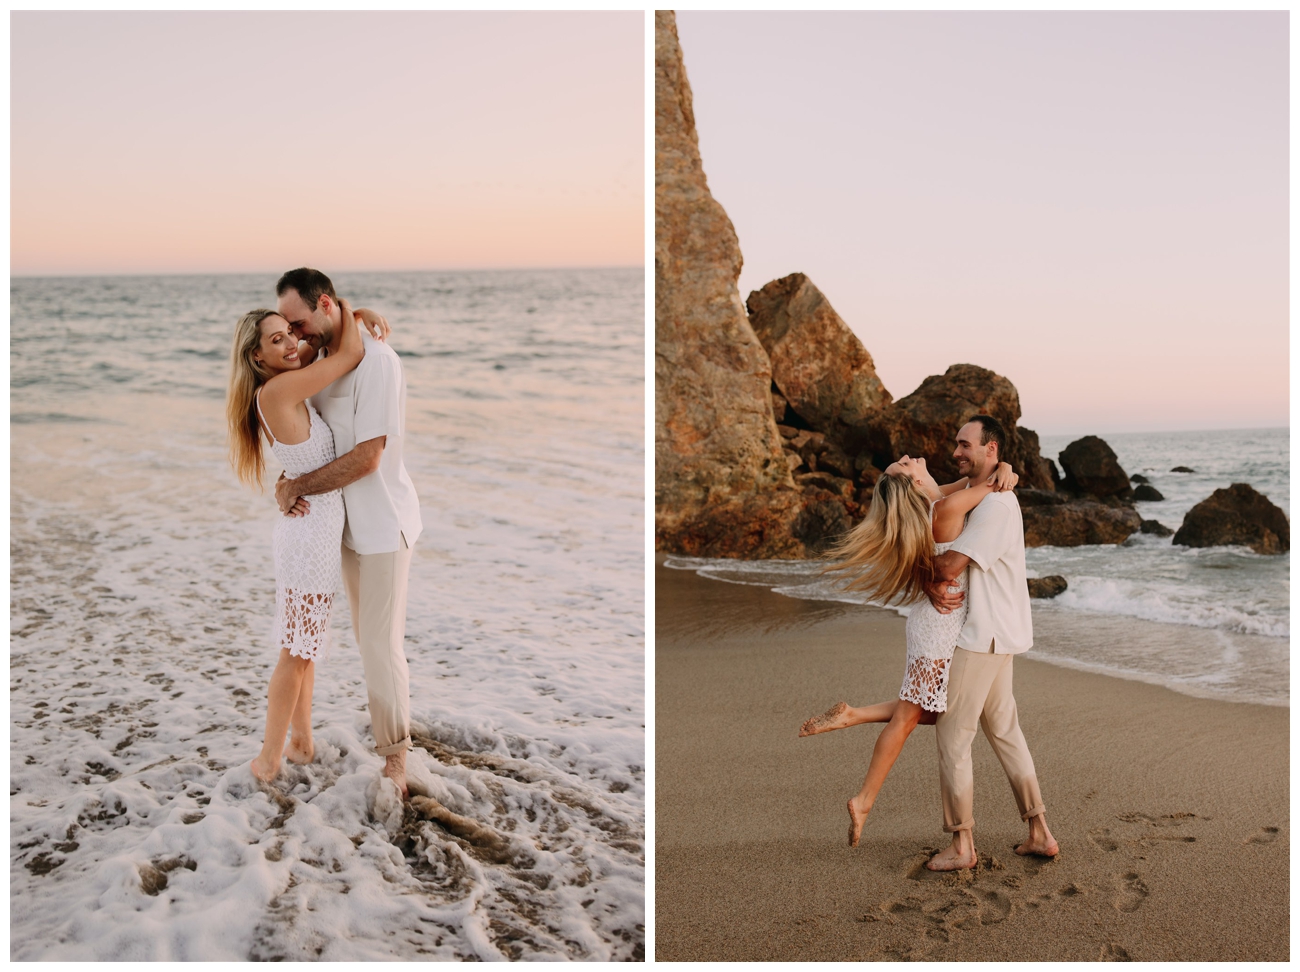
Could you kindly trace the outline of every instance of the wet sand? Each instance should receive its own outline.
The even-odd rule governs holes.
[[[1015,662],[1015,694],[1061,854],[1054,860],[1017,857],[1011,849],[1026,833],[1000,766],[982,734],[974,745],[977,870],[943,875],[921,866],[943,844],[934,728],[918,726],[886,782],[856,849],[847,848],[845,802],[861,784],[880,726],[874,724],[798,739],[799,724],[842,699],[858,704],[895,698],[902,677],[904,619],[880,609],[786,598],[761,587],[721,583],[659,565],[656,571],[656,958],[662,960],[1287,960],[1289,956],[1289,708],[1194,699],[1157,686],[1062,668],[1021,656]]]

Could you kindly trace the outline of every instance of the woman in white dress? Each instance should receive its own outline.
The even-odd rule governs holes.
[[[340,350],[318,361],[311,346],[294,338],[287,321],[273,310],[261,309],[246,313],[238,322],[233,342],[227,408],[232,463],[241,480],[261,486],[264,469],[261,435],[291,478],[326,465],[336,457],[332,433],[307,399],[358,365],[365,354],[358,326],[344,327]],[[315,664],[325,647],[333,598],[340,583],[340,544],[345,520],[341,490],[311,497],[309,515],[279,517],[272,538],[276,582],[278,662],[270,680],[265,734],[261,751],[252,763],[252,772],[259,780],[272,781],[280,771],[287,731],[292,727],[287,758],[296,763],[310,763],[315,754],[311,736],[311,703]],[[364,310],[355,315],[380,337],[387,333],[386,320]],[[346,322],[355,318],[346,301],[338,301]]]
[[[932,724],[946,708],[946,688],[952,655],[967,612],[967,604],[946,615],[936,611],[924,594],[933,574],[934,558],[959,538],[967,514],[991,492],[1012,488],[1019,479],[1008,464],[1000,463],[995,474],[984,483],[966,488],[966,480],[940,487],[926,469],[925,459],[904,457],[894,463],[878,478],[867,517],[830,553],[837,561],[828,571],[853,571],[856,575],[846,588],[868,593],[876,602],[913,603],[906,625],[907,665],[898,699],[856,708],[840,702],[822,715],[807,720],[800,729],[800,737],[871,722],[887,722],[876,743],[861,791],[848,801],[850,846],[857,846],[863,826],[884,781],[912,730],[919,724]],[[966,590],[967,575],[964,571],[950,586]]]

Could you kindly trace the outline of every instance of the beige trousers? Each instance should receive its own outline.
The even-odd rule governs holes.
[[[971,748],[978,726],[982,727],[1008,778],[1023,820],[1045,812],[1032,759],[1018,723],[1017,707],[1012,692],[1012,655],[974,652],[957,647],[950,668],[946,711],[939,716],[936,726],[945,832],[973,829],[973,778]]]
[[[369,701],[369,709],[378,755],[387,756],[409,748],[409,671],[403,649],[408,577],[412,554],[403,537],[401,550],[389,553],[361,555],[346,547],[342,546],[342,572],[349,603],[353,629],[361,654]]]

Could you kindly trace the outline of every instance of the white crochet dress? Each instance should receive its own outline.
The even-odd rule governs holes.
[[[287,649],[293,656],[311,660],[320,659],[326,647],[333,597],[341,582],[341,543],[345,514],[341,490],[309,496],[310,512],[302,517],[279,516],[272,539],[277,599],[276,638],[279,648]],[[291,479],[330,463],[336,456],[332,431],[309,402],[305,402],[310,418],[310,435],[304,442],[290,445],[272,439],[272,451]]]
[[[913,702],[932,712],[946,711],[946,692],[953,653],[970,606],[964,598],[960,608],[947,615],[941,614],[924,598],[913,606],[906,623],[907,665],[899,699]],[[968,569],[951,582],[949,586],[967,591]],[[936,555],[946,552],[956,540],[935,545]]]

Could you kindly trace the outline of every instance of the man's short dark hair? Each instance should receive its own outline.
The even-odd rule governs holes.
[[[282,275],[276,285],[277,297],[282,296],[287,289],[294,289],[311,310],[316,310],[320,295],[327,294],[336,304],[338,300],[331,280],[323,273],[314,269],[304,267],[288,271]]]
[[[986,415],[975,415],[967,421],[980,423],[982,430],[980,445],[987,445],[990,440],[996,442],[998,459],[1005,460],[1006,440],[1006,433],[1002,425],[993,417]]]

